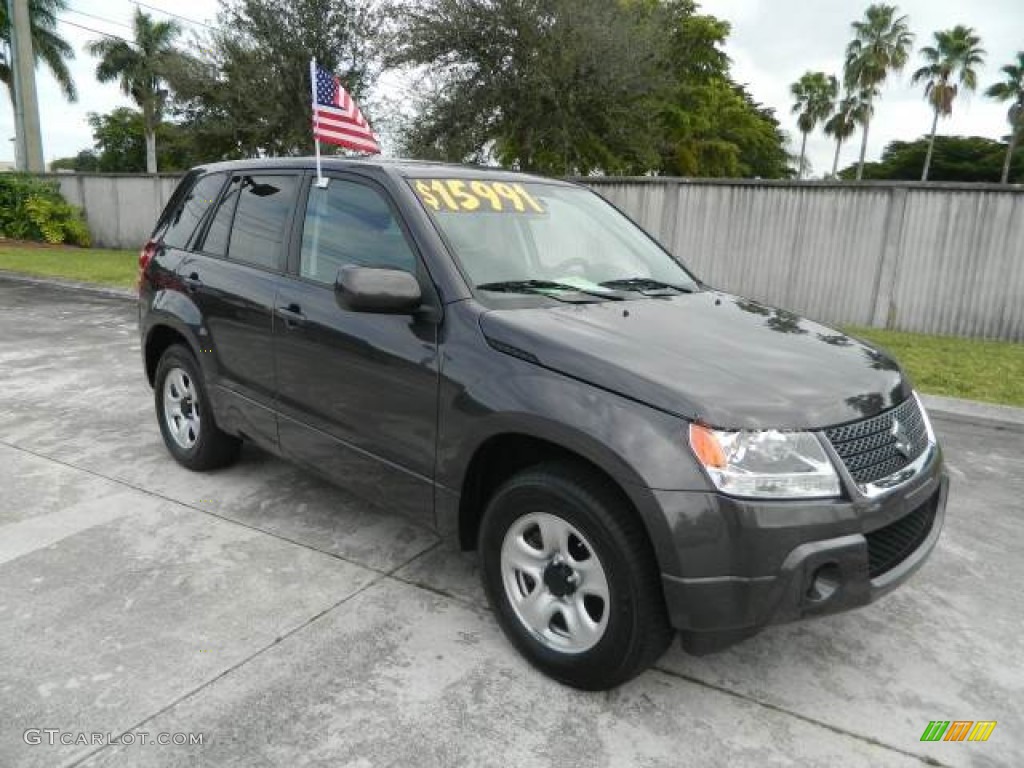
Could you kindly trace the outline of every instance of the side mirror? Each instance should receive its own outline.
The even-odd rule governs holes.
[[[340,268],[335,285],[335,293],[339,304],[344,308],[358,312],[389,314],[410,314],[418,309],[422,301],[420,286],[415,276],[404,270],[350,266]]]

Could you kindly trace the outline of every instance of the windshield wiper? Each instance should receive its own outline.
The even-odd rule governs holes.
[[[694,293],[696,289],[692,287],[672,284],[644,277],[634,277],[607,281],[600,283],[601,286],[616,290],[639,292],[649,296],[668,296],[680,293]]]
[[[544,280],[528,279],[530,280],[514,280],[494,282],[478,285],[477,289],[496,292],[514,293],[537,294],[559,299],[558,293],[574,293],[597,297],[608,300],[618,301],[624,298],[610,291],[591,290],[568,284]]]

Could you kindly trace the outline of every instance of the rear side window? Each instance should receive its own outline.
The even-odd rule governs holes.
[[[298,184],[298,177],[291,175],[261,175],[245,175],[241,181],[228,252],[229,259],[269,269],[280,269],[283,261],[283,247],[288,235],[286,230],[295,200]]]
[[[347,265],[398,269],[416,273],[416,258],[386,200],[379,192],[365,185],[334,178],[326,189],[310,188],[303,230],[300,269],[300,276],[328,284],[333,284],[341,267]]]
[[[225,173],[214,173],[199,178],[189,191],[179,202],[166,221],[163,236],[163,242],[170,247],[185,248],[200,221],[209,209],[216,201],[225,179]]]

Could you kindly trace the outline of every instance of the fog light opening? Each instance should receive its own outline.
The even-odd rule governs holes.
[[[841,584],[841,575],[838,565],[834,563],[830,563],[817,568],[813,574],[806,595],[811,602],[820,603],[831,599],[839,589]]]

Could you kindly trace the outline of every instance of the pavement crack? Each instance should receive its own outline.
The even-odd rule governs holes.
[[[420,556],[431,551],[441,543],[440,539],[396,566],[386,569],[362,563],[340,554],[319,548],[310,544],[237,519],[146,488],[127,480],[110,476],[89,468],[80,466],[35,450],[0,439],[0,445],[28,454],[124,487],[162,501],[174,504],[233,525],[238,526],[323,555],[372,572],[382,576],[390,576]]]
[[[133,725],[119,732],[113,741],[118,741],[127,733],[141,730],[145,725],[193,697],[202,691],[238,670],[267,651],[279,645],[298,633],[325,617],[336,609],[375,586],[390,579],[404,583],[409,583],[394,577],[395,573],[418,558],[436,549],[442,543],[438,541],[415,555],[408,558],[389,570],[367,569],[377,575],[364,585],[345,597],[328,606],[274,639],[248,656],[183,694]],[[64,764],[64,768],[75,768],[115,745],[105,744]]]
[[[387,578],[387,574],[378,572],[377,576],[371,579],[364,585],[295,626],[241,660],[178,697],[172,701],[128,728],[121,730],[112,741],[119,741],[125,734],[140,730],[148,723],[236,671],[261,655],[327,615],[340,606],[360,595]],[[105,744],[83,755],[78,756],[63,764],[64,768],[75,768],[94,757],[115,744]]]
[[[688,682],[756,705],[772,711],[830,731],[919,761],[926,765],[944,768],[953,768],[948,764],[929,756],[925,756],[879,740],[829,723],[743,693],[690,676],[656,664],[652,669],[667,676]]]

